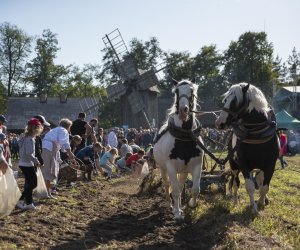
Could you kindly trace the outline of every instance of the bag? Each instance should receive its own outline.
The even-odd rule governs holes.
[[[141,176],[145,176],[149,174],[149,169],[148,164],[146,161],[143,165],[141,173]]]
[[[48,193],[43,176],[40,168],[38,166],[36,174],[37,176],[37,187],[35,189],[36,193],[36,197],[39,199],[49,198],[48,197]]]
[[[13,170],[9,167],[6,171],[5,175],[4,176],[1,170],[0,173],[0,218],[8,215],[12,212],[21,196],[21,194],[14,176]]]

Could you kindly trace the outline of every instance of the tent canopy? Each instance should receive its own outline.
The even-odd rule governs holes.
[[[296,118],[292,116],[287,112],[284,110],[281,111],[277,113],[276,114],[277,127],[280,128],[284,128],[294,130],[300,130],[300,121],[296,119]]]

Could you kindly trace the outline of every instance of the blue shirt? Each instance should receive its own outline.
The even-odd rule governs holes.
[[[125,157],[120,158],[117,162],[117,164],[120,166],[118,167],[125,168],[126,164],[126,162]]]
[[[89,145],[89,146],[82,148],[76,155],[76,157],[82,161],[85,160],[83,159],[87,157],[89,158],[93,161],[98,158],[99,158],[98,153],[95,152],[93,148],[93,145]]]
[[[108,160],[109,159],[113,160],[113,158],[110,152],[108,151],[104,153],[100,160],[100,165],[106,165]]]

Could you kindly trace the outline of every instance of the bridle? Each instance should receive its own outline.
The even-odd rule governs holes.
[[[230,115],[232,116],[232,121],[237,121],[239,117],[240,119],[242,114],[243,115],[247,109],[249,105],[249,100],[250,99],[246,98],[246,93],[244,93],[243,98],[243,104],[237,111],[233,111],[228,108],[224,107],[221,109],[226,112]]]
[[[183,85],[190,84],[186,82],[184,82],[182,83],[176,87],[176,91],[175,92],[177,97],[176,100],[176,114],[180,113],[179,112],[179,103],[180,99],[185,98],[188,100],[189,106],[189,113],[193,112],[194,99],[198,99],[197,98],[193,93],[189,96],[185,94],[181,94],[179,97],[179,94],[178,87]]]

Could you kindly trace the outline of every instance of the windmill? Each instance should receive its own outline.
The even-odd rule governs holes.
[[[110,33],[105,35],[102,39],[106,47],[113,51],[119,77],[121,78],[122,82],[107,87],[108,99],[114,99],[118,98],[121,99],[122,119],[123,124],[127,124],[131,127],[139,127],[139,126],[151,128],[157,122],[158,116],[158,106],[157,95],[159,91],[156,86],[159,82],[156,73],[164,69],[166,67],[162,67],[158,70],[153,70],[145,71],[138,69],[133,58],[130,54],[119,30],[116,29]]]

